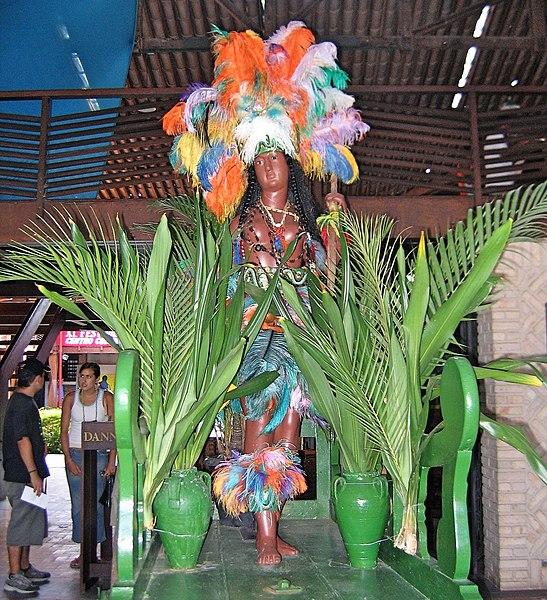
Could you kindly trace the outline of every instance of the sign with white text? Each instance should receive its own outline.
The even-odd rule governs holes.
[[[63,348],[75,348],[89,350],[97,349],[98,350],[111,348],[109,343],[95,330],[75,330],[73,331],[62,331],[60,335]],[[109,335],[117,342],[119,341],[114,332],[105,332]]]

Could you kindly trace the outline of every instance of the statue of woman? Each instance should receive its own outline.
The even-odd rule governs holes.
[[[239,376],[240,383],[266,370],[277,370],[280,374],[277,380],[262,392],[241,400],[241,409],[246,418],[244,454],[220,466],[216,473],[215,490],[229,511],[235,512],[230,502],[236,492],[240,504],[246,504],[254,514],[257,525],[256,545],[259,565],[276,565],[282,557],[298,554],[298,550],[278,536],[278,523],[285,499],[306,490],[297,455],[300,448],[300,427],[302,415],[318,420],[311,405],[306,384],[287,349],[281,327],[275,316],[269,314],[257,339],[244,359]],[[319,212],[313,200],[305,176],[296,162],[278,150],[274,149],[257,155],[248,174],[249,185],[231,227],[235,235],[235,262],[255,265],[251,270],[256,283],[267,283],[269,273],[278,268],[289,244],[298,238],[294,251],[282,269],[281,275],[297,285],[302,297],[306,295],[305,282],[307,269],[318,269],[324,265],[324,251],[316,224]],[[344,196],[331,192],[326,198],[326,202],[345,206]],[[270,472],[271,486],[255,476],[263,471]],[[246,302],[246,316],[254,311],[254,301],[249,297]],[[260,483],[256,486],[243,483],[258,478]],[[284,491],[273,493],[279,481]]]
[[[176,172],[188,176],[190,184],[203,191],[205,204],[220,222],[230,218],[234,235],[234,262],[242,265],[242,276],[256,286],[267,287],[272,273],[277,270],[295,286],[305,303],[307,299],[306,277],[309,270],[324,269],[325,253],[315,221],[319,212],[310,193],[307,177],[326,179],[333,176],[348,184],[358,179],[358,166],[348,146],[363,138],[369,129],[353,106],[354,99],[343,92],[349,77],[337,64],[337,47],[330,42],[315,43],[314,33],[299,21],[292,21],[265,40],[252,31],[214,31],[213,50],[215,56],[214,79],[210,86],[200,83],[192,84],[174,107],[163,118],[164,131],[175,137],[169,158]],[[214,491],[229,515],[237,515],[248,510],[256,514],[258,563],[264,565],[279,564],[282,556],[295,555],[298,551],[278,537],[278,520],[285,502],[307,489],[298,457],[300,419],[306,415],[318,421],[309,398],[307,385],[287,349],[281,324],[275,315],[268,314],[238,373],[239,384],[264,371],[279,371],[279,376],[267,389],[236,402],[246,421],[244,452],[220,465],[215,472]],[[257,307],[252,297],[245,295],[244,321],[250,319]],[[342,195],[333,192],[326,197],[327,204],[345,205]],[[294,240],[296,246],[285,262],[286,251]],[[232,294],[237,285],[237,276],[230,280]]]

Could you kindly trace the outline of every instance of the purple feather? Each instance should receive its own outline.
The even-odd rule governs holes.
[[[349,146],[360,140],[371,128],[361,120],[360,112],[353,108],[349,108],[343,111],[338,111],[322,118],[318,123],[311,138],[311,144],[312,148],[324,156],[328,145],[337,144]]]
[[[189,133],[195,133],[195,128],[192,119],[194,109],[198,107],[201,104],[216,101],[218,94],[217,88],[202,86],[191,92],[186,101],[185,108],[184,117]]]
[[[191,94],[197,90],[201,89],[202,88],[208,87],[207,84],[200,82],[193,82],[188,85],[186,89],[183,93],[180,98],[181,101],[186,101]]]

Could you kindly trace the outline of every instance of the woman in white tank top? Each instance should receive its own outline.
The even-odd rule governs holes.
[[[111,393],[99,388],[100,368],[96,363],[85,363],[80,368],[77,388],[75,392],[68,393],[62,404],[61,431],[61,441],[63,452],[65,456],[65,464],[71,499],[72,511],[73,541],[77,543],[81,542],[80,507],[81,500],[80,495],[83,458],[81,450],[81,436],[82,422],[105,422],[113,419],[113,397]],[[104,515],[104,507],[98,502],[104,490],[105,478],[115,473],[116,452],[97,451],[97,543],[103,542],[105,538]],[[69,563],[72,568],[79,568],[80,558],[79,556]]]

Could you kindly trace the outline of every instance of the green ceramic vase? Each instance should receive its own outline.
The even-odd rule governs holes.
[[[153,510],[156,517],[156,527],[160,532],[162,543],[170,566],[174,568],[186,569],[195,567],[209,527],[212,515],[213,507],[211,496],[211,479],[208,473],[193,468],[189,470],[173,471],[170,477],[164,481],[154,501]]]
[[[351,565],[360,568],[372,568],[376,565],[380,543],[383,538],[389,512],[390,501],[387,481],[384,476],[372,473],[345,473],[334,481],[333,490],[333,499],[336,518],[340,531]]]

